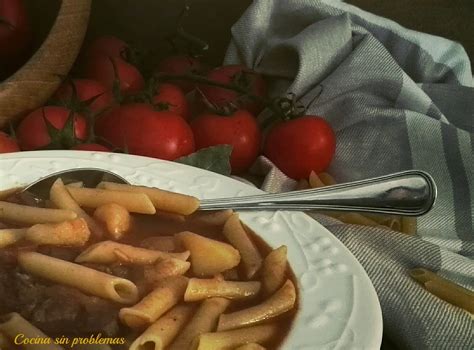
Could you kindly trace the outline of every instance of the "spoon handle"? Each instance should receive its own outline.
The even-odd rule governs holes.
[[[314,189],[272,194],[266,194],[228,198],[202,200],[200,209],[205,210],[231,209],[240,210],[273,210],[277,209],[302,211],[309,210],[353,211],[413,216],[419,216],[428,212],[433,206],[437,193],[436,184],[428,173],[416,170],[410,170],[379,177]]]

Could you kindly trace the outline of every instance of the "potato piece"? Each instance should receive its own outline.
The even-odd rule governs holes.
[[[152,265],[148,265],[144,267],[144,278],[147,283],[154,284],[167,277],[183,275],[187,272],[191,265],[189,262],[174,258],[165,258]]]
[[[72,220],[54,224],[37,224],[29,228],[26,233],[25,239],[31,242],[39,244],[51,245],[74,246],[83,246],[88,240],[91,234],[86,221],[82,218]]]
[[[240,261],[240,255],[238,251],[229,244],[201,236],[191,232],[187,231],[176,234],[176,237],[178,237],[186,249],[191,252],[191,267],[194,273],[199,276],[212,276],[234,267],[238,265]]]
[[[125,233],[129,230],[131,221],[130,215],[127,209],[120,205],[113,203],[108,203],[98,207],[94,212],[93,217],[97,220],[104,224],[107,229],[107,232],[112,238],[117,240],[123,237],[124,233]]]

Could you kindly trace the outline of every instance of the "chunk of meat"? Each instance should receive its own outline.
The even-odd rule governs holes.
[[[31,322],[45,333],[51,336],[69,335],[76,336],[90,335],[92,333],[101,333],[105,336],[115,336],[119,333],[118,312],[120,306],[104,299],[87,295],[73,288],[64,286],[47,284],[29,275],[22,272],[17,268],[6,267],[2,265],[0,269],[0,314],[16,311]]]

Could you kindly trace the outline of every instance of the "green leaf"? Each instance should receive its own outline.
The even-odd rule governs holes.
[[[219,145],[202,149],[194,153],[184,157],[177,159],[176,162],[196,167],[215,172],[221,174],[226,175],[230,175],[231,171],[230,161],[230,157],[232,150],[232,145]]]

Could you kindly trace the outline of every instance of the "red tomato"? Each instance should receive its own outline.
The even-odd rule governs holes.
[[[138,103],[116,107],[99,118],[96,124],[96,131],[97,135],[102,137],[116,147],[126,150],[132,154],[147,156],[168,160],[173,160],[185,155],[191,154],[194,150],[194,140],[192,132],[189,126],[181,116],[167,111],[155,111],[150,104]]]
[[[181,116],[185,119],[189,119],[189,108],[187,99],[183,92],[180,88],[176,86],[171,84],[164,83],[159,85],[156,93],[153,99],[153,104],[157,104],[160,109],[169,111],[177,114]]]
[[[5,133],[0,131],[0,153],[18,152],[20,149],[17,142],[15,140]]]
[[[125,94],[131,94],[136,93],[143,89],[145,84],[143,77],[137,68],[119,57],[112,57],[98,54],[100,55],[90,56],[87,61],[85,68],[85,77],[96,80],[105,85],[108,89],[112,89],[116,77],[120,82],[120,91]],[[114,70],[114,64],[116,69],[116,74]]]
[[[111,57],[116,57],[123,58],[123,56],[128,47],[127,43],[122,40],[118,38],[113,36],[106,35],[97,38],[90,44],[86,51],[86,57],[92,57],[98,55],[103,55]]]
[[[208,73],[207,77],[212,80],[221,83],[227,84],[234,83],[244,88],[252,94],[262,97],[266,95],[266,85],[263,77],[259,74],[241,65],[229,65],[216,68]],[[208,101],[215,106],[220,107],[232,104],[238,105],[240,108],[245,109],[256,115],[262,110],[262,105],[253,100],[249,99],[242,101],[240,94],[234,91],[226,89],[203,84],[200,88],[202,92]],[[243,102],[238,103],[239,100]]]
[[[174,55],[165,58],[160,62],[156,71],[171,74],[175,74],[179,75],[192,73],[193,74],[202,74],[206,69],[205,65],[201,61],[196,58],[190,56],[184,55]],[[185,93],[189,92],[195,88],[195,84],[188,82],[182,81],[184,82],[177,82],[176,85],[180,86]]]
[[[85,144],[80,144],[75,146],[70,149],[73,150],[92,151],[101,152],[112,152],[112,150],[105,146],[95,143],[83,143]]]
[[[233,149],[231,155],[231,161],[232,173],[241,173],[245,171],[250,167],[257,157],[259,153],[261,141],[261,133],[256,120],[252,114],[245,110],[239,110],[228,116],[224,116],[210,113],[203,114],[197,117],[191,124],[195,139],[197,149],[224,144],[232,145]]]
[[[324,171],[329,165],[335,153],[336,142],[334,132],[330,125],[323,119],[317,116],[306,116],[295,119],[278,124],[270,130],[266,138],[264,149],[264,155],[268,158],[281,170],[290,177],[296,179],[308,178],[312,170],[319,173]]]
[[[27,57],[31,45],[31,33],[30,26],[25,7],[22,0],[2,0],[0,3],[0,67],[2,75],[7,76],[12,73],[23,64]]]
[[[111,91],[104,86],[105,85],[95,80],[85,79],[75,79],[69,82],[67,81],[62,84],[56,92],[54,97],[59,100],[66,102],[69,102],[73,93],[72,84],[74,85],[78,100],[83,102],[98,96],[89,106],[90,110],[95,113],[97,113],[112,105],[114,100]]]
[[[52,126],[60,131],[63,129],[70,115],[71,111],[63,107],[47,106],[35,110],[26,116],[20,123],[16,133],[20,147],[24,150],[35,150],[49,145],[52,141],[47,128],[44,118],[46,118]],[[86,120],[82,115],[75,113],[74,116],[74,133],[76,138],[80,140],[85,140],[87,136],[87,124]]]

